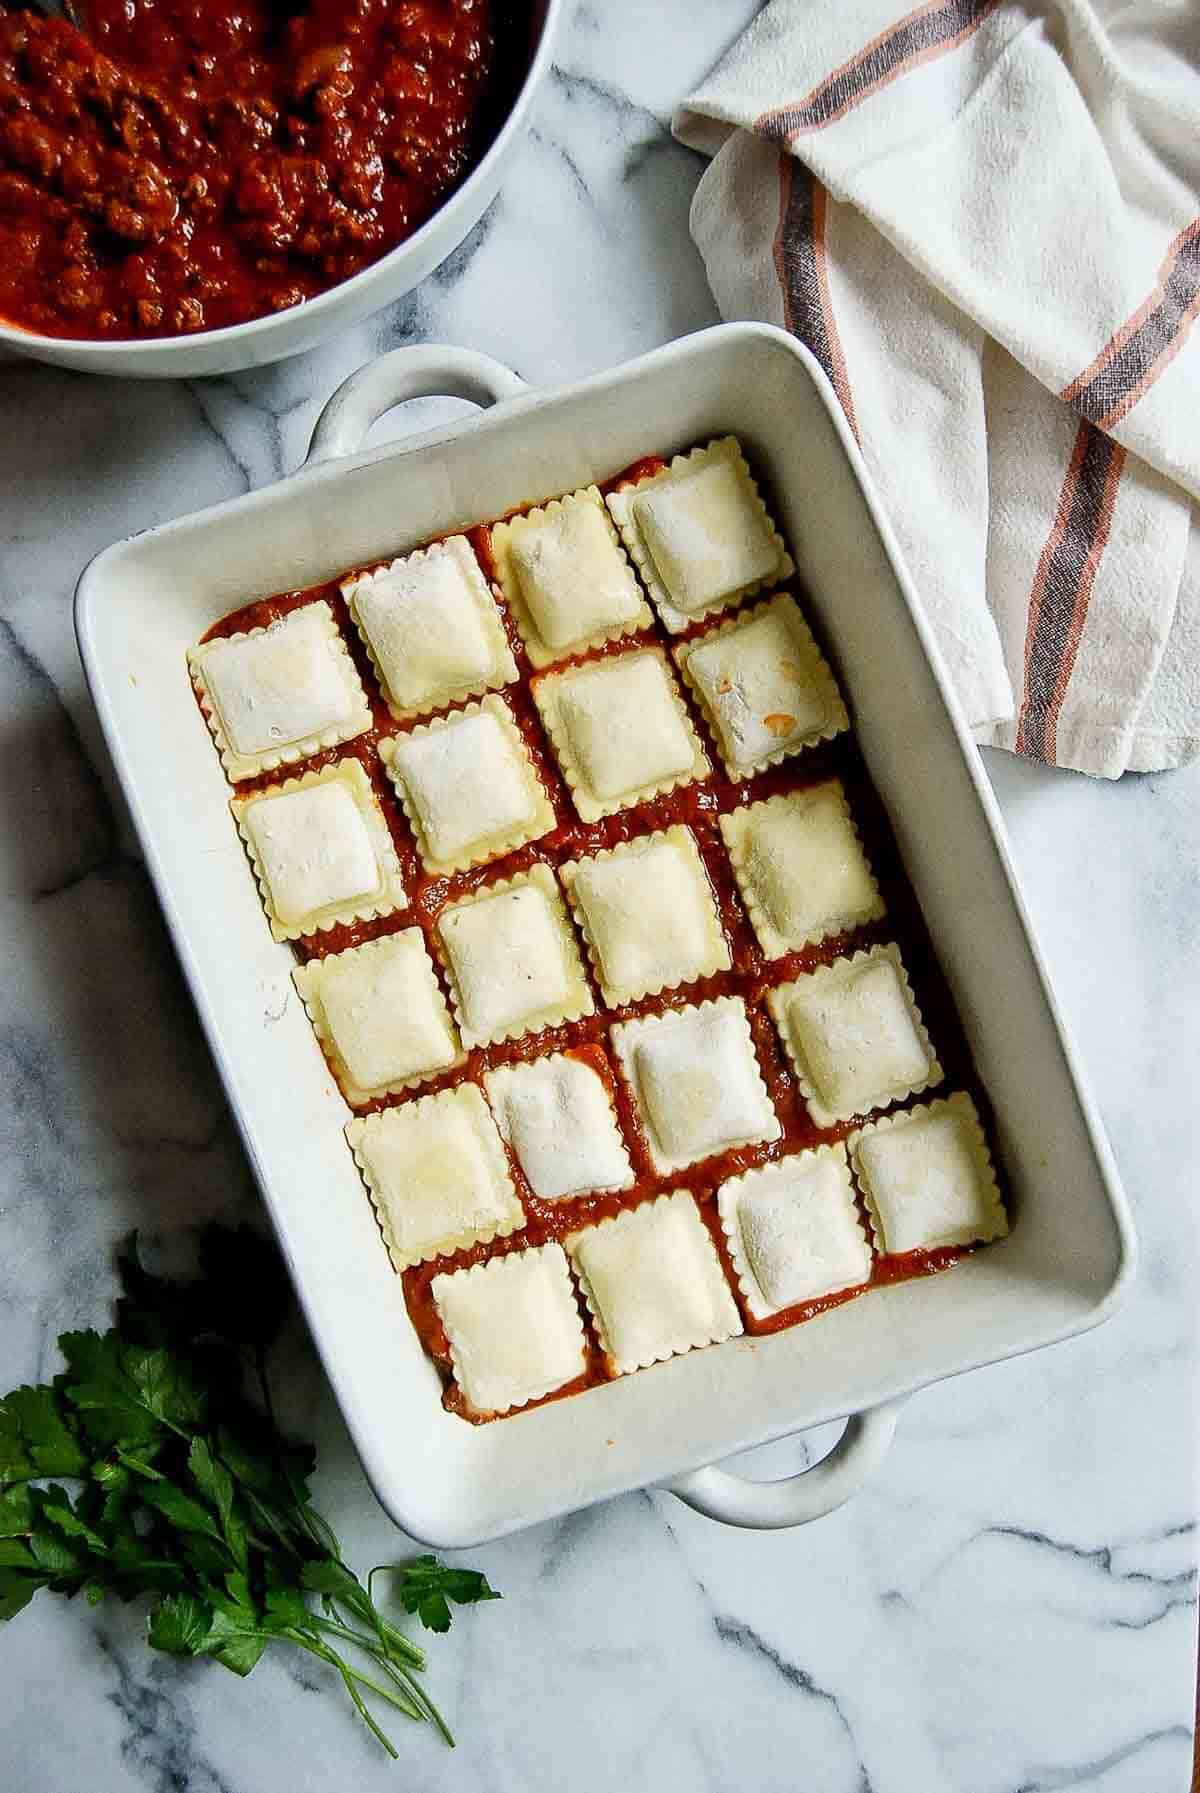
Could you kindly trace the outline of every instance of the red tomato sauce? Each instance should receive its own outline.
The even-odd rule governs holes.
[[[204,0],[80,0],[86,29],[30,10],[0,10],[0,318],[46,335],[100,340],[165,336],[231,325],[300,304],[359,271],[408,237],[467,174],[494,134],[524,72],[530,27],[518,0]]]
[[[354,754],[363,763],[388,821],[412,903],[401,914],[331,928],[293,943],[303,961],[415,924],[422,928],[445,995],[449,995],[434,936],[441,909],[488,882],[511,877],[535,863],[556,864],[680,822],[692,829],[714,891],[732,962],[730,970],[614,1010],[597,995],[592,1017],[471,1050],[465,1063],[399,1098],[380,1099],[355,1109],[363,1114],[470,1081],[496,1066],[565,1051],[588,1060],[608,1084],[636,1176],[630,1190],[550,1202],[534,1196],[510,1152],[510,1170],[526,1215],[526,1225],[510,1236],[407,1269],[401,1274],[408,1310],[421,1341],[444,1375],[444,1406],[477,1424],[490,1422],[468,1410],[452,1377],[449,1347],[430,1289],[436,1275],[555,1240],[671,1188],[690,1189],[716,1246],[748,1335],[765,1335],[789,1328],[880,1286],[941,1271],[976,1248],[950,1247],[901,1255],[876,1254],[868,1283],[755,1320],[741,1295],[717,1212],[716,1190],[727,1178],[812,1146],[845,1140],[868,1116],[819,1128],[809,1113],[764,1001],[766,991],[836,957],[891,940],[897,942],[945,1076],[938,1086],[894,1105],[893,1113],[963,1089],[971,1094],[990,1140],[994,1139],[993,1115],[882,804],[850,732],[750,779],[734,782],[724,772],[706,723],[686,686],[680,688],[714,766],[713,776],[589,824],[580,820],[559,774],[531,694],[538,680],[511,615],[503,617],[521,678],[503,690],[555,811],[556,830],[497,861],[445,878],[424,872],[401,804],[378,756],[378,740],[417,724],[396,724],[383,703],[373,670],[336,581],[253,602],[212,626],[205,640],[265,625],[316,598],[329,603],[373,702],[374,723],[366,734],[287,769],[237,783],[238,797]],[[655,1171],[632,1094],[613,1070],[607,1032],[616,1021],[692,1005],[722,995],[740,995],[746,1003],[760,1068],[782,1128],[779,1140],[731,1150],[668,1177]],[[780,958],[767,961],[746,915],[719,829],[718,816],[740,805],[811,786],[834,776],[840,778],[887,908],[884,919]],[[584,1376],[544,1398],[554,1401],[612,1379],[586,1309],[587,1367]],[[641,646],[675,643],[712,625],[709,618],[680,638],[649,630],[574,657],[589,660]],[[487,525],[466,531],[486,574],[495,572]],[[665,463],[650,457],[603,484],[606,491],[660,469]],[[862,1198],[859,1214],[871,1232]]]

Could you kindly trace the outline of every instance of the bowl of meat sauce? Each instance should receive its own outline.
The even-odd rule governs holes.
[[[58,16],[0,2],[0,346],[81,370],[140,376],[189,376],[235,370],[299,352],[409,290],[461,243],[493,198],[521,132],[534,89],[547,64],[559,0],[85,0]]]

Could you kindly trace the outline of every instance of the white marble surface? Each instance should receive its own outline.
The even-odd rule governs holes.
[[[137,1611],[86,1611],[43,1597],[0,1637],[0,1786],[15,1793],[292,1793],[341,1785],[530,1793],[535,1789],[843,1793],[1181,1793],[1188,1781],[1194,1690],[1196,1512],[1197,1064],[1200,1060],[1200,769],[1104,786],[993,757],[989,763],[1065,1008],[1078,1033],[1139,1221],[1143,1270],[1125,1310],[1098,1334],[925,1393],[910,1405],[883,1473],[851,1506],[797,1535],[739,1535],[693,1515],[667,1495],[636,1495],[473,1554],[507,1599],[469,1615],[434,1650],[433,1684],[461,1738],[453,1755],[422,1730],[402,1734],[402,1765],[390,1767],[332,1689],[268,1659],[245,1684],[210,1665],[181,1667],[143,1649]],[[536,382],[582,373],[714,320],[686,224],[698,164],[666,136],[667,113],[754,9],[748,0],[664,0],[655,8],[575,6],[514,179],[464,250],[419,292],[322,353],[257,374],[197,386],[125,386],[24,367],[0,369],[0,868],[3,874],[0,997],[0,1307],[5,1385],[52,1372],[58,1329],[107,1319],[111,1244],[132,1225],[165,1235],[204,1217],[250,1213],[256,1199],[145,880],[114,805],[70,630],[70,592],[84,560],[116,536],[264,483],[298,464],[320,402],[351,367],[393,343],[434,338],[490,350]],[[362,1566],[406,1549],[373,1503],[304,1341],[291,1341],[286,1406],[320,1437],[319,1497]],[[803,1463],[813,1439],[764,1452],[766,1474]]]

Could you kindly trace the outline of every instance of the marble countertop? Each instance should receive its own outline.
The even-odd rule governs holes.
[[[390,1766],[332,1687],[269,1657],[244,1684],[212,1665],[181,1665],[144,1649],[138,1610],[88,1610],[43,1596],[1,1636],[0,1786],[24,1793],[292,1793],[335,1786],[526,1793],[536,1789],[844,1793],[1180,1793],[1188,1785],[1195,1692],[1197,1258],[1200,768],[1105,785],[988,756],[1040,935],[1096,1089],[1138,1220],[1143,1265],[1127,1305],[1107,1327],[1073,1342],[927,1391],[908,1406],[884,1468],[849,1507],[796,1534],[745,1535],[708,1522],[663,1493],[634,1495],[470,1554],[507,1599],[466,1614],[433,1650],[432,1685],[461,1739],[453,1755],[422,1729],[401,1734],[402,1764]],[[537,383],[584,373],[716,320],[686,219],[699,162],[669,140],[668,112],[755,10],[749,0],[666,0],[634,13],[577,0],[514,177],[465,246],[417,292],[319,354],[210,384],[120,384],[25,366],[0,368],[0,860],[3,874],[0,999],[0,1329],[6,1385],[54,1373],[59,1329],[108,1321],[112,1244],[133,1226],[161,1239],[206,1218],[251,1215],[257,1199],[146,880],[114,796],[71,635],[70,594],[85,560],[115,537],[261,485],[298,465],[320,404],[353,366],[401,341],[442,340],[488,350]],[[287,1348],[286,1409],[320,1441],[318,1496],[359,1566],[406,1552],[367,1490],[316,1364],[298,1335]],[[781,1475],[822,1448],[813,1436],[759,1452],[755,1473]]]

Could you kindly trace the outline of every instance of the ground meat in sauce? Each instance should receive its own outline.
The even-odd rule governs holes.
[[[297,304],[355,273],[412,233],[477,161],[512,93],[528,37],[520,9],[499,0],[104,0],[89,0],[86,36],[65,20],[26,10],[0,10],[0,318],[49,335],[94,339],[163,336],[234,324]]]

